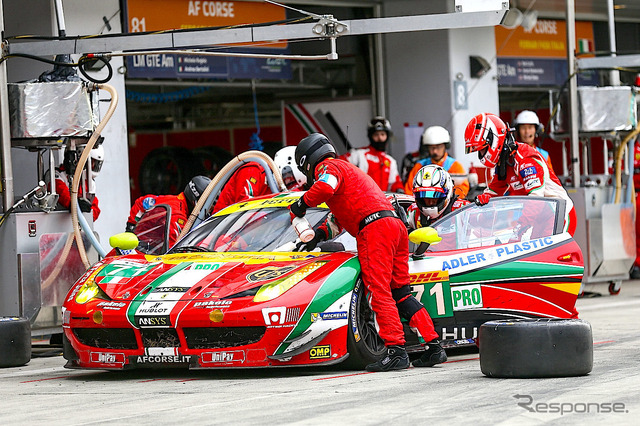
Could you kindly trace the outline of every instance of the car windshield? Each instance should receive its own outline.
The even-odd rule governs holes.
[[[481,206],[472,203],[434,223],[432,227],[436,229],[442,239],[440,243],[431,246],[428,250],[435,252],[447,250],[489,246],[508,243],[515,240],[524,241],[552,235],[562,232],[563,222],[557,219],[564,216],[564,201],[558,199],[535,197],[512,197],[493,198],[488,204]]]
[[[209,219],[192,231],[175,246],[170,252],[179,251],[188,247],[204,251],[227,252],[249,252],[294,251],[297,238],[295,231],[291,224],[290,214],[288,208],[275,207],[271,208],[260,208],[234,212],[226,215],[215,216]],[[329,210],[322,208],[312,208],[307,211],[306,218],[312,227],[318,226],[329,214]],[[342,242],[348,248],[356,245],[347,243],[351,237],[343,232],[336,240]]]

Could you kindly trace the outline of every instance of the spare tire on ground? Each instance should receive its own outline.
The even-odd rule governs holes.
[[[31,358],[31,331],[29,319],[18,317],[0,316],[0,367],[10,367],[21,366],[28,363]]]
[[[591,325],[586,321],[578,319],[518,319],[490,321],[481,325],[479,332],[479,344],[480,364],[482,373],[490,377],[513,378],[564,377],[586,375],[593,369],[593,346]]]

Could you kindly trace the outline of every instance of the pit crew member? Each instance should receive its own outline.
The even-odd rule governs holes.
[[[512,130],[496,115],[489,113],[482,113],[472,118],[465,129],[465,148],[467,153],[478,152],[478,158],[483,165],[490,168],[495,167],[495,173],[484,192],[476,197],[476,204],[485,204],[494,196],[503,195],[508,192],[508,195],[529,195],[564,199],[566,203],[564,230],[574,235],[576,227],[576,214],[572,202],[555,173],[549,169],[545,160],[537,150],[526,144],[514,141]],[[538,212],[528,211],[519,220],[519,228],[516,232],[516,237],[520,237],[535,223],[539,223]]]
[[[310,189],[290,206],[292,216],[303,217],[307,209],[325,202],[329,207],[335,220],[324,222],[315,232],[315,236],[307,245],[306,250],[312,250],[319,242],[340,233],[342,227],[356,238],[363,281],[371,296],[371,306],[376,315],[379,333],[387,349],[382,358],[366,367],[368,371],[387,371],[409,368],[409,359],[404,347],[405,343],[403,328],[398,314],[409,320],[409,325],[418,331],[428,345],[420,359],[414,362],[414,366],[430,366],[446,361],[446,355],[439,343],[432,321],[423,305],[410,294],[408,263],[409,250],[407,232],[404,224],[398,217],[385,195],[371,178],[349,162],[336,158],[335,150],[326,136],[315,132],[302,140],[296,148],[296,161],[299,168],[306,176]]]
[[[156,195],[150,194],[139,197],[134,203],[129,215],[126,226],[126,232],[134,232],[136,224],[145,212],[151,209],[157,204],[167,204],[171,209],[171,223],[169,227],[169,247],[174,245],[188,219],[189,214],[199,199],[211,180],[205,176],[196,176],[188,182],[183,192],[176,195]]]
[[[397,163],[395,159],[386,153],[386,148],[392,133],[390,122],[385,117],[377,116],[370,121],[367,127],[367,134],[370,144],[368,147],[360,148],[351,150],[340,158],[350,162],[370,176],[382,191],[400,192],[404,192],[402,182],[399,175]]]

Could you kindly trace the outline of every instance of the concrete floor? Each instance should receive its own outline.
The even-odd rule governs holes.
[[[65,370],[62,356],[34,357],[27,366],[0,369],[0,423],[4,425],[42,425],[131,424],[142,425],[175,424],[301,424],[318,425],[341,424],[501,424],[535,425],[547,423],[560,424],[596,424],[637,425],[640,411],[640,331],[640,281],[626,281],[619,296],[610,296],[605,285],[591,285],[589,291],[603,293],[601,297],[580,298],[577,305],[581,318],[592,323],[594,344],[594,365],[591,374],[581,377],[542,379],[498,379],[486,377],[480,372],[478,352],[451,353],[447,363],[433,368],[421,369],[413,368],[393,373],[371,373],[330,369],[285,369],[279,370],[165,371],[141,370],[129,372],[114,372]],[[533,413],[519,404],[523,395],[532,400]],[[552,413],[552,407],[562,407],[563,413]]]

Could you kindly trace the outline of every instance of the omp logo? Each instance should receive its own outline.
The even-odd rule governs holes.
[[[266,325],[280,325],[284,324],[286,311],[286,307],[278,307],[276,308],[263,308],[262,311],[263,317]]]
[[[249,281],[254,282],[271,280],[279,277],[289,272],[295,268],[293,267],[274,267],[270,266],[261,269],[248,275],[247,275],[246,279]]]
[[[323,359],[330,358],[331,356],[331,346],[329,345],[319,345],[321,346],[316,346],[311,348],[309,351],[309,358],[312,359]]]

